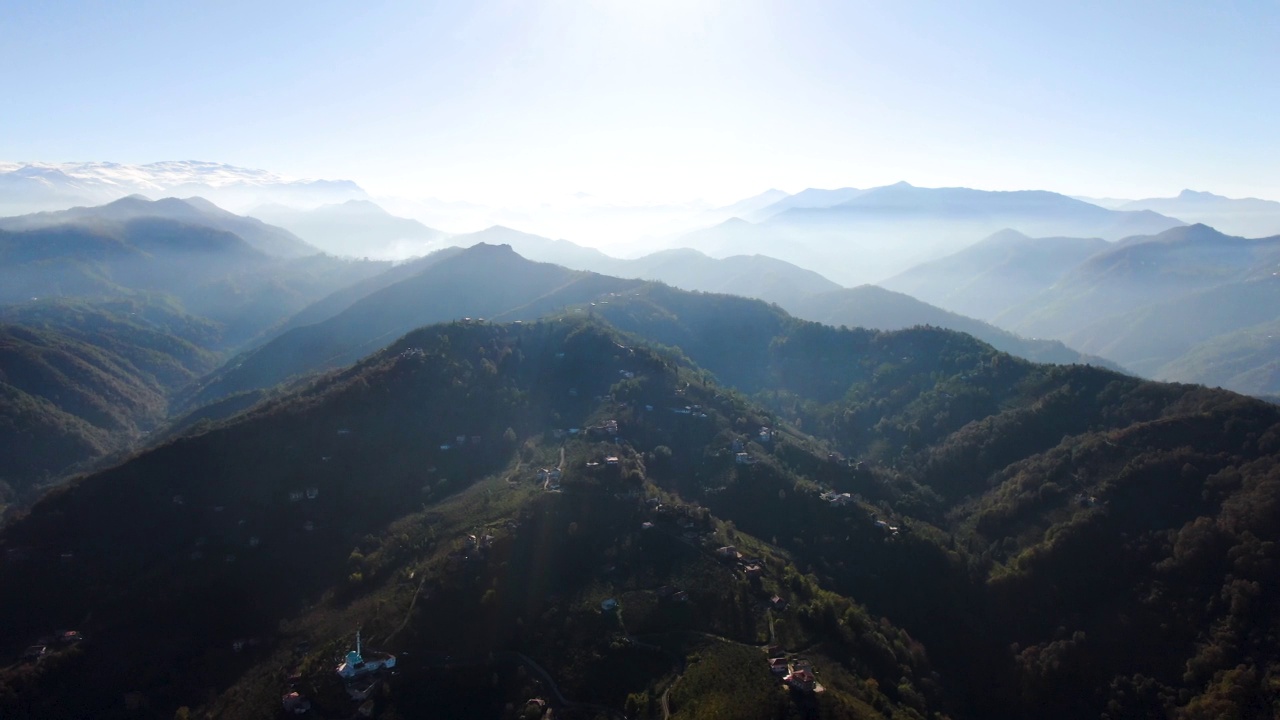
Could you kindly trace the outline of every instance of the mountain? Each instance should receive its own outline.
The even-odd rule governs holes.
[[[316,254],[320,251],[286,230],[266,224],[259,220],[230,213],[199,197],[180,199],[171,197],[156,201],[137,195],[126,197],[97,207],[77,207],[66,210],[44,212],[0,219],[0,229],[15,230],[27,230],[67,224],[92,224],[96,222],[124,222],[145,218],[157,218],[224,231],[238,236],[251,246],[268,255],[279,257],[301,257]]]
[[[396,260],[419,255],[438,248],[446,235],[415,220],[394,216],[369,200],[353,200],[338,204],[329,204],[306,210],[276,205],[263,206],[250,211],[253,217],[291,231],[312,245],[331,255]]]
[[[860,192],[847,201],[826,207],[792,207],[756,223],[737,220],[681,236],[676,242],[717,257],[735,254],[766,254],[824,274],[841,284],[853,285],[881,280],[920,264],[958,251],[998,231],[1010,228],[1030,236],[1100,237],[1113,240],[1137,234],[1150,234],[1183,224],[1179,221],[1148,211],[1114,211],[1054,193],[1041,191],[995,192],[958,188],[919,188],[901,183]]]
[[[838,290],[840,286],[818,274],[774,258],[761,255],[738,255],[714,259],[691,248],[662,251],[638,258],[603,265],[599,271],[619,276],[659,281],[685,290],[739,295],[785,305],[813,294]]]
[[[906,294],[963,315],[988,320],[1013,307],[1022,304],[1057,282],[1064,274],[1090,257],[1111,247],[1110,243],[1099,238],[1032,238],[1012,230],[1003,230],[956,253],[919,265],[879,283],[883,287]]]
[[[1187,189],[1174,198],[1152,198],[1127,202],[1117,208],[1125,210],[1147,210],[1178,218],[1190,223],[1199,223],[1209,225],[1229,234],[1253,238],[1280,235],[1280,202],[1252,198],[1236,199]]]
[[[555,240],[496,226],[481,232],[451,237],[452,241],[464,244],[484,243],[509,245],[520,255],[532,260],[619,277],[659,281],[685,290],[736,294],[782,304],[815,293],[840,289],[838,285],[819,274],[771,257],[738,255],[721,258],[712,258],[698,251],[686,248],[666,250],[631,259],[615,258],[592,248],[584,247],[565,240]]]
[[[409,330],[422,325],[468,317],[481,318],[535,319],[559,308],[586,303],[603,294],[625,292],[641,283],[570,270],[560,266],[526,261],[507,246],[479,245],[429,264],[419,272],[358,299],[342,311],[322,321],[288,330],[265,344],[231,360],[226,366],[192,389],[187,404],[201,404],[236,393],[269,387],[294,376],[343,366],[387,344]]]
[[[365,192],[351,181],[289,179],[263,170],[246,169],[224,164],[198,161],[169,161],[141,165],[101,162],[67,163],[0,163],[0,214],[18,214],[106,203],[133,194],[153,196],[197,195],[229,208],[240,210],[268,203],[308,206],[365,198]]]
[[[294,328],[313,324],[331,318],[365,297],[396,283],[413,276],[442,261],[465,251],[462,247],[449,247],[409,261],[395,264],[383,271],[364,278],[335,291],[307,306],[281,324],[271,328],[270,333],[264,340],[269,340]]]
[[[561,717],[925,718],[1250,717],[1280,699],[1267,677],[1280,662],[1272,612],[1280,596],[1272,541],[1279,533],[1280,408],[1224,392],[1144,381],[1096,368],[1037,365],[1012,358],[962,334],[934,329],[882,332],[738,315],[735,309],[769,307],[731,296],[677,293],[680,311],[631,300],[596,304],[596,319],[567,316],[526,324],[455,323],[418,329],[358,363],[247,414],[165,444],[50,495],[0,531],[0,634],[13,652],[54,628],[75,628],[86,638],[39,661],[0,668],[0,707],[7,717],[258,717],[276,714],[290,688],[309,698],[317,715],[346,716],[360,705],[389,717],[541,717],[538,697]],[[351,700],[333,669],[360,629],[366,653],[395,652],[399,660],[368,702]],[[825,692],[812,694],[802,672],[784,692],[764,650],[783,656],[789,671],[810,662]],[[687,344],[658,349],[647,338],[684,338]],[[559,469],[557,491],[538,469]]]
[[[1107,315],[1116,314],[1150,304],[1167,302],[1182,295],[1226,283],[1244,280],[1274,266],[1280,259],[1280,237],[1258,240],[1228,236],[1204,224],[1169,229],[1157,235],[1126,238],[1108,251],[1094,255],[1067,273],[1054,285],[1020,306],[999,315],[995,322],[1016,331],[1042,336],[1064,338]]]
[[[552,239],[500,226],[493,226],[478,232],[451,236],[450,241],[462,247],[470,247],[477,244],[508,245],[517,253],[530,259],[563,266],[570,269],[603,272],[618,260],[596,249],[585,247],[563,239]]]
[[[777,189],[770,189],[762,193],[716,209],[712,213],[724,217],[735,217],[748,216],[772,205],[790,196],[785,192]]]
[[[0,308],[0,391],[6,396],[0,412],[0,483],[16,495],[8,500],[33,500],[33,487],[59,478],[68,469],[130,446],[167,417],[169,393],[215,368],[218,357],[204,348],[212,344],[218,330],[209,322],[184,315],[162,302],[140,298],[96,303],[74,300],[45,300]]]
[[[898,330],[924,325],[939,327],[969,334],[1004,352],[1038,362],[1062,364],[1092,364],[1123,372],[1119,364],[1095,355],[1085,355],[1057,341],[1026,339],[985,322],[946,311],[905,294],[870,285],[816,294],[783,307],[797,317],[834,326],[861,327],[882,330]]]
[[[1270,396],[1273,403],[1280,394],[1280,322],[1275,319],[1215,334],[1185,350],[1159,367],[1153,374],[1159,377],[1178,378],[1184,381],[1229,388],[1264,398]]]
[[[662,299],[662,312],[676,312],[669,306],[686,304],[680,297],[690,293],[650,288],[651,283],[579,271],[526,260],[508,246],[479,245],[443,256],[431,255],[421,264],[396,269],[397,282],[386,284],[391,276],[375,278],[335,294],[283,326],[289,328],[265,344],[235,358],[184,396],[183,407],[192,407],[241,392],[264,389],[294,377],[347,364],[416,326],[466,317],[528,321],[554,310],[585,305],[592,313],[605,313],[609,304],[629,303],[628,294]],[[777,291],[779,304],[806,318],[832,323],[889,329],[931,324],[975,333],[1014,353],[1051,362],[1107,362],[1100,359],[1081,355],[1055,342],[1026,340],[977,321],[957,316],[898,294],[874,288],[840,290],[836,285],[805,277],[809,273],[766,258],[709,259],[696,253],[678,251],[649,267],[654,275],[678,281],[696,276],[716,280],[707,290],[736,290],[744,295],[735,314],[753,318],[781,312],[744,296],[766,297]],[[654,257],[618,262],[629,275],[644,276]],[[768,269],[778,265],[780,281],[771,285]],[[511,230],[496,237],[512,238]],[[738,275],[726,274],[736,267]]]
[[[710,387],[691,388],[692,369],[644,347],[618,349],[623,338],[589,323],[555,322],[515,326],[452,324],[412,333],[376,358],[231,424],[168,444],[53,495],[3,531],[1,543],[24,560],[0,566],[4,637],[23,636],[55,619],[95,608],[82,645],[28,668],[0,671],[0,705],[9,715],[171,716],[190,703],[220,717],[246,717],[276,710],[280,702],[278,663],[300,662],[298,685],[324,715],[352,709],[327,657],[359,625],[366,645],[401,653],[393,709],[418,716],[499,717],[506,702],[543,694],[573,718],[575,707],[617,717],[622,707],[660,701],[645,689],[696,653],[680,689],[660,699],[684,717],[747,717],[813,705],[849,717],[880,717],[906,705],[924,712],[941,700],[926,657],[907,635],[814,579],[794,574],[786,551],[733,528],[674,492],[684,468],[709,482],[734,479],[736,464],[721,451],[731,417],[771,423],[768,413]],[[731,496],[737,501],[796,487],[798,466],[821,461],[811,439],[780,428],[771,443],[792,448],[795,459],[765,459]],[[824,694],[780,695],[761,648],[770,638],[799,653],[823,673]],[[600,432],[559,446],[549,428],[624,409],[618,418],[631,440],[607,443]],[[770,579],[747,580],[703,545],[733,541],[769,566]],[[106,511],[123,507],[150,529],[142,534],[116,522],[111,552],[92,540],[111,526]],[[800,604],[816,601],[848,629],[831,634],[806,611],[782,611],[782,597]],[[563,464],[562,492],[547,493],[522,463]],[[80,579],[66,584],[36,560],[55,543]],[[703,419],[638,408],[679,398],[705,410]],[[644,379],[616,400],[599,400],[624,371]],[[271,459],[228,472],[216,458],[245,458],[263,450]],[[594,471],[585,464],[606,451],[622,456],[617,466]],[[597,608],[611,594],[622,600],[626,623]],[[310,466],[303,494],[285,468]],[[530,690],[512,662],[546,679]],[[59,700],[58,686],[75,681],[81,691]],[[482,667],[485,686],[474,689],[465,677]],[[386,608],[385,623],[367,614],[370,601]],[[469,436],[461,446],[437,447],[460,431]],[[858,519],[858,536],[874,533],[870,518]],[[801,493],[797,508],[811,506],[817,495]],[[428,509],[406,509],[406,496]],[[903,666],[918,680],[901,680]],[[352,480],[354,467],[370,479]]]
[[[759,221],[793,208],[825,208],[835,206],[853,199],[868,191],[855,188],[821,189],[815,188],[808,188],[793,195],[785,196],[755,211],[736,215],[752,221]]]
[[[50,297],[125,298],[142,293],[165,293],[177,301],[184,312],[214,321],[223,327],[216,350],[237,348],[321,297],[339,288],[386,270],[391,264],[348,261],[318,254],[305,257],[271,257],[256,249],[237,234],[208,224],[193,224],[163,217],[143,216],[120,220],[84,218],[56,225],[48,215],[4,219],[4,224],[30,229],[0,231],[0,304]]]

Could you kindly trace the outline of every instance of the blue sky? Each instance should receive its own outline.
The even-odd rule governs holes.
[[[27,161],[202,159],[307,177],[350,178],[377,193],[495,202],[576,192],[629,201],[673,201],[700,198],[726,202],[768,189],[881,185],[904,179],[925,186],[963,185],[988,189],[1043,188],[1076,194],[1129,197],[1170,195],[1184,187],[1280,199],[1280,50],[1280,2],[1129,2],[754,2],[750,0],[596,0],[465,2],[27,2],[0,0],[0,160]]]

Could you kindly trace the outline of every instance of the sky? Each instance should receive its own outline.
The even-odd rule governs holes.
[[[916,185],[1049,190],[1098,197],[1170,196],[1187,187],[1229,195],[1280,199],[1280,50],[1280,2],[993,2],[674,0],[504,0],[464,2],[398,1],[40,2],[0,0],[0,160],[145,162],[192,159],[224,162],[299,177],[352,179],[376,195],[516,204],[582,193],[617,203],[731,202],[773,188],[866,187],[906,180]]]

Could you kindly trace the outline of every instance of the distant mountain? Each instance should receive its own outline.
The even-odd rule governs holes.
[[[288,179],[263,170],[246,169],[218,163],[191,161],[170,161],[141,165],[101,162],[69,163],[0,163],[0,214],[18,214],[49,210],[59,210],[81,205],[96,205],[134,194],[154,196],[198,195],[235,211],[268,203],[308,207],[366,197],[363,190],[350,181]]]
[[[60,211],[50,211],[0,219],[0,229],[15,230],[27,230],[71,223],[121,222],[143,218],[160,218],[225,231],[236,235],[261,252],[278,257],[301,257],[318,253],[319,249],[308,244],[287,230],[264,223],[259,220],[230,213],[199,197],[180,199],[172,197],[154,201],[141,196],[128,196],[101,206],[91,207],[77,207]]]
[[[768,207],[788,197],[786,192],[776,189],[770,189],[762,193],[716,209],[713,214],[730,217],[740,217],[749,216]]]
[[[900,292],[964,315],[989,320],[1022,303],[1056,283],[1064,274],[1090,257],[1111,247],[1111,243],[1099,238],[1032,238],[1012,230],[1003,230],[954,254],[919,265],[879,283],[883,287]]]
[[[860,327],[892,331],[927,325],[967,333],[1002,351],[1037,362],[1061,364],[1091,364],[1119,371],[1125,371],[1120,365],[1097,355],[1085,355],[1057,341],[1026,339],[982,321],[944,310],[905,294],[870,285],[815,294],[784,307],[797,317],[834,326]]]
[[[371,275],[339,289],[309,305],[283,323],[271,329],[271,335],[263,340],[268,340],[291,329],[320,322],[336,315],[370,294],[417,274],[439,262],[446,260],[465,251],[460,247],[449,247],[409,261],[393,265],[384,271]]]
[[[640,281],[613,278],[523,259],[508,246],[479,245],[429,264],[418,273],[366,295],[337,314],[314,324],[296,327],[235,359],[189,392],[185,402],[188,408],[243,391],[267,388],[294,376],[341,367],[386,345],[409,330],[422,325],[464,318],[497,318],[531,320],[564,307],[586,303],[604,294],[622,292],[640,285]]]
[[[760,255],[736,255],[723,258],[712,258],[693,249],[675,249],[655,253],[631,260],[619,260],[603,266],[599,271],[619,276],[659,281],[686,290],[739,295],[787,306],[800,299],[814,294],[839,290],[840,286],[819,274],[771,257]]]
[[[782,197],[750,214],[738,216],[753,221],[759,221],[788,210],[796,208],[826,208],[841,204],[857,197],[868,190],[853,188],[826,189],[809,188],[792,195]]]
[[[1002,229],[1011,228],[1026,235],[1119,238],[1137,234],[1150,234],[1183,224],[1179,221],[1148,211],[1114,211],[1054,193],[1039,191],[993,192],[959,188],[919,188],[901,183],[860,192],[842,203],[824,207],[793,207],[755,223],[736,220],[684,235],[677,242],[716,257],[738,254],[766,254],[825,274],[841,284],[852,285],[876,281],[901,273],[912,266],[953,253]]]
[[[1206,192],[1183,190],[1178,196],[1171,198],[1152,198],[1127,202],[1117,208],[1124,210],[1147,210],[1178,218],[1190,223],[1200,223],[1212,226],[1228,234],[1254,238],[1280,235],[1280,202],[1252,198],[1234,199]]]
[[[1095,322],[1105,315],[1114,315],[1152,303],[1166,302],[1184,294],[1230,282],[1243,280],[1280,261],[1280,237],[1258,240],[1228,236],[1208,226],[1198,224],[1168,230],[1157,235],[1126,238],[1107,251],[1094,255],[1065,274],[1055,285],[1018,307],[1003,313],[994,320],[1002,326],[1023,333],[1062,338]]]
[[[1157,235],[1130,237],[1089,255],[1095,241],[1060,239],[1031,252],[1039,241],[1006,237],[1018,251],[1012,264],[986,244],[941,262],[915,269],[892,281],[899,287],[948,276],[949,265],[976,278],[947,299],[955,303],[971,302],[990,309],[1007,304],[992,322],[1026,336],[1057,339],[1082,352],[1100,356],[1149,377],[1184,382],[1199,382],[1257,395],[1280,393],[1268,368],[1273,358],[1264,339],[1280,305],[1280,237],[1252,240],[1228,235],[1200,224],[1170,229]],[[1089,256],[1071,267],[1073,256]],[[1012,287],[1014,292],[983,289]],[[983,261],[991,262],[990,270],[982,270]],[[1032,295],[1036,284],[1046,286]]]
[[[267,205],[252,210],[249,215],[289,230],[324,252],[340,256],[395,260],[422,255],[439,248],[446,235],[415,220],[394,216],[372,202],[365,200],[350,200],[344,203],[323,205],[309,211],[277,205]]]
[[[616,258],[594,249],[581,246],[566,240],[555,240],[498,226],[480,232],[450,237],[450,241],[465,245],[481,243],[510,245],[521,256],[536,261],[557,264],[571,269],[584,270],[617,277],[659,281],[685,290],[734,294],[783,304],[811,294],[839,289],[838,285],[819,274],[767,256],[736,256],[712,258],[700,252],[686,248],[661,251],[633,259]]]
[[[572,269],[602,272],[617,260],[596,249],[582,246],[566,240],[552,239],[502,226],[493,226],[481,231],[451,236],[450,242],[463,247],[470,247],[481,243],[491,245],[509,245],[518,254],[532,260],[560,265]]]

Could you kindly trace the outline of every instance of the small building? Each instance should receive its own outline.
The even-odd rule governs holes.
[[[771,442],[773,438],[773,432],[771,428],[763,426],[759,430],[757,436],[757,441],[763,444]]]
[[[654,524],[650,521],[646,521],[641,524],[641,530],[650,530],[654,528]]]
[[[80,632],[73,630],[63,631],[59,636],[59,641],[63,644],[73,644],[85,640]]]
[[[794,689],[806,692],[811,692],[815,691],[817,684],[816,677],[810,669],[799,667],[794,667],[791,671],[783,680],[786,684]]]
[[[751,455],[745,452],[737,452],[735,455],[735,462],[738,464],[747,465],[754,464],[755,460]]]
[[[782,677],[789,674],[789,669],[787,661],[784,657],[774,657],[769,660],[770,671],[775,675]]]
[[[616,611],[619,605],[617,600],[613,598],[608,598],[601,602],[601,609],[603,612],[610,613]]]
[[[761,565],[752,563],[745,566],[743,570],[746,577],[751,579],[763,577],[763,569]]]
[[[721,559],[737,560],[741,555],[734,546],[725,546],[717,549],[716,552]]]
[[[607,466],[617,466],[619,463],[619,458],[616,456],[608,456],[604,459]]]
[[[770,602],[771,607],[776,610],[781,611],[785,610],[788,606],[788,602],[780,596],[775,594],[771,597]]]
[[[395,667],[397,658],[392,654],[373,651],[366,657],[363,651],[360,633],[357,631],[356,648],[348,653],[344,662],[336,668],[336,673],[342,678],[348,680]]]
[[[282,698],[282,705],[284,712],[288,714],[301,715],[307,713],[311,708],[310,700],[295,691],[285,694]]]
[[[849,493],[842,493],[837,495],[833,495],[830,499],[830,505],[837,507],[843,507],[851,505],[854,503],[854,497]]]

